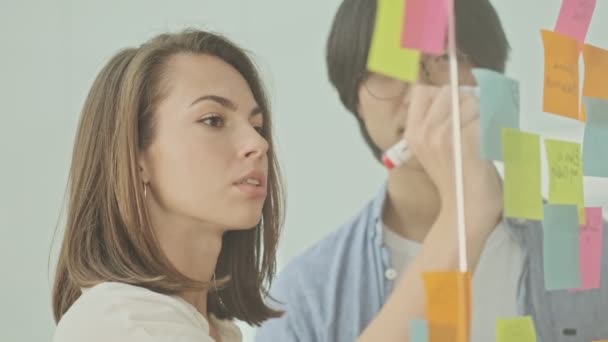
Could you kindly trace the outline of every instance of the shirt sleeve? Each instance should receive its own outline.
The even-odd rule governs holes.
[[[312,318],[303,307],[307,305],[305,300],[301,296],[296,285],[298,281],[295,273],[292,272],[288,273],[279,274],[270,291],[271,298],[267,304],[277,310],[283,311],[283,315],[278,318],[271,319],[263,323],[261,327],[257,329],[255,340],[257,342],[295,342],[316,341],[315,332],[311,329],[307,328]]]

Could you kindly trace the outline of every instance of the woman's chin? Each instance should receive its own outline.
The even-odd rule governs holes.
[[[239,218],[228,225],[228,230],[247,230],[252,229],[257,227],[261,220],[261,214],[258,213],[257,215],[251,215],[251,217],[243,217]]]

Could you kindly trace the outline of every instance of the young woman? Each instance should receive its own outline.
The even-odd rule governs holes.
[[[90,341],[240,341],[241,335],[231,319],[238,319],[254,325],[281,314],[264,305],[265,285],[273,277],[282,203],[278,167],[273,148],[269,103],[255,67],[244,51],[223,37],[202,31],[189,30],[176,34],[162,34],[136,48],[128,48],[115,55],[99,73],[84,104],[75,141],[69,181],[69,202],[65,235],[60,253],[53,292],[53,312],[58,325],[54,337],[55,342]]]

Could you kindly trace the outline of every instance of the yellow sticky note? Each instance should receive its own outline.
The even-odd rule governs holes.
[[[471,277],[469,272],[444,271],[446,272],[433,272],[423,273],[423,278],[425,290],[426,310],[429,342],[442,342],[446,341],[459,342],[468,342],[470,335],[471,307]]]
[[[533,220],[543,220],[543,203],[541,193],[541,173],[540,140],[539,136],[535,134],[523,132],[516,129],[506,127],[502,129],[502,149],[504,164],[504,215],[508,217],[532,219]]]
[[[585,216],[583,186],[583,177],[582,166],[581,145],[578,143],[548,139],[546,139],[545,143],[547,155],[549,172],[549,198],[548,200],[550,204],[567,204],[576,205],[578,209],[579,219],[580,224],[585,224]]]
[[[575,119],[579,119],[579,71],[578,62],[579,50],[577,41],[573,39],[555,32],[545,30],[541,30],[545,54],[545,68],[543,102],[543,111]]]
[[[367,65],[368,70],[382,74],[406,82],[413,82],[417,79],[419,68],[420,52],[416,50],[401,48],[401,35],[405,10],[405,0],[378,0],[377,4],[375,26],[368,58]]]
[[[536,334],[533,320],[529,315],[524,317],[520,317],[501,319],[496,320],[496,342],[536,342]]]

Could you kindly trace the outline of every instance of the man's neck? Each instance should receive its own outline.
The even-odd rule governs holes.
[[[418,242],[422,242],[435,221],[440,209],[440,202],[437,190],[433,183],[422,169],[412,168],[404,166],[400,168],[392,170],[388,177],[387,192],[382,217],[384,224],[398,234],[408,239]]]

